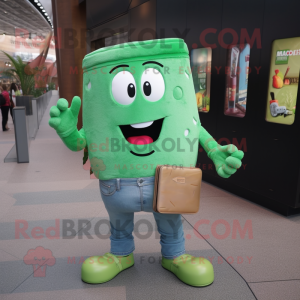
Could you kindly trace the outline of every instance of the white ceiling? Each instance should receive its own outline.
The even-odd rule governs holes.
[[[15,28],[21,28],[25,29],[29,32],[34,34],[46,36],[51,30],[51,26],[49,24],[41,14],[29,1],[25,0],[0,0],[0,11],[1,15],[0,20],[0,34],[6,33],[8,35],[15,35]],[[52,11],[51,0],[40,0],[41,4],[44,6],[46,11],[52,20]]]
[[[51,22],[53,25],[53,21],[52,6],[52,1],[50,0],[39,0],[39,1],[42,5],[48,14],[49,18],[50,16]]]

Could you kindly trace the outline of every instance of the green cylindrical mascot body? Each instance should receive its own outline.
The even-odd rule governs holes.
[[[89,257],[82,267],[82,280],[89,283],[101,283],[110,280],[123,270],[133,265],[134,240],[132,235],[134,212],[145,211],[153,213],[161,236],[162,256],[162,266],[172,272],[182,281],[193,286],[205,286],[211,284],[214,279],[213,267],[209,261],[203,258],[195,258],[185,252],[181,216],[153,212],[152,203],[155,169],[157,165],[195,166],[197,158],[199,142],[213,161],[220,176],[227,178],[236,172],[240,165],[244,153],[232,145],[219,146],[201,125],[197,108],[187,46],[182,39],[164,39],[141,42],[133,42],[100,49],[86,55],[83,61],[83,129],[77,131],[77,119],[81,103],[80,98],[75,96],[69,109],[66,99],[61,99],[50,111],[50,126],[54,128],[68,148],[77,152],[87,146],[92,169],[96,177],[100,179],[99,183],[102,198],[109,214],[111,227],[111,251],[102,256]]]

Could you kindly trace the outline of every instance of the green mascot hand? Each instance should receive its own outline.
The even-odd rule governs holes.
[[[241,161],[244,156],[243,151],[239,151],[236,146],[231,144],[223,146],[219,145],[211,135],[201,126],[200,131],[200,135],[199,140],[201,145],[205,150],[209,158],[213,161],[216,168],[218,175],[224,178],[228,178],[237,171],[240,167],[242,163]]]
[[[237,171],[237,169],[241,167],[242,163],[241,161],[244,156],[244,155],[243,151],[238,150],[236,146],[231,144],[229,145],[221,146],[219,145],[215,148],[210,150],[208,153],[209,158],[211,158],[215,165],[218,175],[224,178],[228,178]]]
[[[72,101],[71,107],[68,109],[68,101],[62,98],[58,100],[57,105],[51,107],[50,112],[50,116],[49,125],[57,131],[58,135],[63,137],[69,135],[69,133],[77,129],[78,116],[80,109],[81,105],[81,101],[79,97],[75,96]]]
[[[57,105],[51,107],[50,112],[50,116],[49,125],[56,130],[57,133],[69,149],[73,151],[78,151],[83,149],[86,145],[84,130],[82,128],[79,132],[77,129],[78,117],[81,105],[81,101],[79,97],[75,96],[72,101],[70,108],[68,108],[68,104],[67,100],[62,98],[58,100]]]

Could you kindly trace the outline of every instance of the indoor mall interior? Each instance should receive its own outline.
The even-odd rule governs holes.
[[[0,143],[0,300],[66,299],[137,300],[143,299],[268,300],[300,300],[300,160],[299,149],[300,117],[296,105],[299,95],[300,50],[299,1],[259,0],[110,0],[1,0],[0,33],[0,104],[1,114]]]

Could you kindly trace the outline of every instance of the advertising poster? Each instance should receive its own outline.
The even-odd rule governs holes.
[[[272,45],[271,59],[269,81],[266,112],[266,121],[281,124],[290,125],[294,123],[295,117],[296,105],[298,89],[300,64],[300,37],[292,38],[275,40]]]
[[[228,54],[226,70],[226,90],[225,97],[224,114],[230,116],[243,118],[246,113],[247,98],[248,80],[249,69],[250,51],[250,44],[242,44],[240,45],[231,46],[228,50]]]
[[[194,85],[196,97],[197,105],[199,111],[207,113],[210,109],[210,97],[211,75],[211,68],[212,52],[211,48],[200,48],[198,49],[193,49],[190,56],[191,58],[191,70],[193,78]]]

